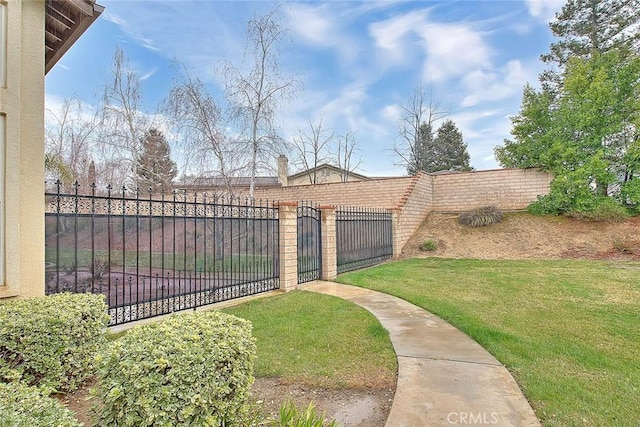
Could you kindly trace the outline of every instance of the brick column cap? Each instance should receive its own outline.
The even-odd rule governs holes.
[[[323,210],[336,210],[337,208],[337,206],[335,205],[322,205],[318,206],[318,209]]]
[[[293,206],[297,207],[298,206],[298,202],[294,201],[275,201],[277,202],[273,202],[273,207],[288,206]]]

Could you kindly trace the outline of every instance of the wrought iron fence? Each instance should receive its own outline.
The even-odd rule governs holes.
[[[47,204],[45,215],[46,294],[66,291],[101,293],[106,296],[111,318],[110,325],[114,325],[272,290],[279,288],[279,245],[278,210],[265,201],[250,202],[239,198],[201,195],[181,192],[165,196],[145,195],[122,188],[116,193],[109,187],[105,194],[97,194],[95,185],[87,194],[80,194],[77,184],[72,192],[64,193],[59,182],[55,191],[45,193]]]
[[[341,207],[336,210],[336,245],[337,267],[338,273],[354,270],[374,265],[384,261],[392,257],[393,253],[392,224],[392,215],[390,211],[385,209]]]
[[[297,223],[298,283],[303,283],[315,280],[320,278],[322,261],[321,238],[321,214],[319,209],[311,203],[302,201],[297,209]]]

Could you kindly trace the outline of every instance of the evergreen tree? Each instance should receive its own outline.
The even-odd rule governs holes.
[[[637,26],[640,21],[640,0],[568,0],[554,21],[549,24],[551,31],[559,40],[550,45],[550,53],[540,56],[543,61],[555,67],[544,72],[540,77],[545,89],[555,92],[562,79],[562,72],[569,58],[576,57],[583,59],[589,59],[592,55],[605,53],[615,49],[622,49],[637,53],[640,46],[640,33]]]
[[[427,171],[427,164],[434,155],[433,134],[431,125],[427,123],[422,123],[418,129],[415,143],[411,150],[407,164],[407,173],[412,176],[420,171]]]
[[[545,200],[545,212],[589,211],[595,209],[608,196],[614,196],[621,204],[640,207],[640,131],[640,56],[613,51],[603,54],[595,54],[589,59],[572,58],[568,61],[558,95],[554,101],[548,92],[538,92],[530,87],[525,88],[521,112],[513,118],[512,141],[506,140],[504,146],[496,148],[496,157],[503,166],[528,167],[540,167],[554,173],[550,194]]]
[[[407,165],[407,172],[412,175],[420,171],[431,173],[442,171],[465,171],[472,170],[469,164],[470,157],[467,151],[467,147],[463,140],[463,136],[452,120],[447,120],[439,127],[435,137],[431,125],[424,123],[419,127],[418,135],[414,149],[411,153],[410,161]]]
[[[537,91],[528,85],[524,89],[521,112],[511,120],[513,140],[505,140],[504,146],[496,148],[495,153],[500,165],[515,167],[538,167],[554,173],[550,194],[541,199],[534,208],[541,212],[589,212],[615,202],[608,197],[613,196],[622,204],[640,207],[640,181],[637,174],[640,169],[640,103],[640,55],[640,0],[568,0],[550,27],[557,40],[551,44],[549,53],[542,56],[542,60],[552,66],[539,77],[543,90]]]
[[[169,191],[171,188],[171,182],[177,175],[177,165],[171,158],[169,145],[163,133],[156,129],[152,128],[147,131],[142,139],[142,150],[139,156],[136,157],[136,162],[135,171],[137,179],[138,188],[143,192],[149,189],[155,193]]]
[[[469,163],[470,159],[467,149],[467,145],[464,143],[462,134],[452,120],[446,120],[438,129],[437,134],[434,140],[434,146],[432,158],[427,164],[426,170],[430,172],[445,171],[468,171],[472,169]]]

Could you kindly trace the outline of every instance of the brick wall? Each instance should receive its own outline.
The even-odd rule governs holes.
[[[551,178],[549,174],[532,169],[496,169],[498,170],[475,171],[459,173],[451,172],[432,174],[421,174],[411,177],[384,178],[367,181],[323,184],[261,189],[256,189],[255,198],[285,201],[309,200],[322,205],[376,207],[383,208],[398,209],[397,227],[398,235],[393,240],[403,246],[424,220],[429,212],[460,212],[483,206],[494,205],[503,210],[513,210],[524,209],[540,195],[548,194]]]
[[[427,174],[419,174],[412,178],[411,182],[407,187],[397,207],[399,209],[398,218],[398,222],[396,242],[402,247],[419,227],[429,212],[433,210],[434,203],[433,198],[433,193],[432,176]]]
[[[498,170],[475,171],[463,173],[444,173],[431,175],[433,182],[433,203],[432,207],[434,212],[460,212],[483,206],[493,205],[505,210],[511,210],[524,209],[540,195],[548,194],[551,175],[532,169],[500,169]]]
[[[359,181],[340,183],[332,183],[273,188],[257,189],[254,194],[255,198],[285,201],[295,201],[308,200],[323,205],[393,208],[399,205],[413,177],[378,178],[370,181]]]

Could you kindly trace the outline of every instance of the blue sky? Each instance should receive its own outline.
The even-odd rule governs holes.
[[[539,59],[553,40],[547,23],[563,5],[564,0],[481,1],[270,1],[99,0],[106,10],[46,76],[46,102],[48,108],[56,109],[64,99],[76,95],[89,105],[97,105],[117,45],[123,49],[141,80],[146,113],[153,113],[170,88],[176,71],[171,62],[177,59],[209,85],[210,91],[218,96],[223,85],[219,70],[222,61],[240,62],[244,51],[246,24],[250,18],[267,13],[280,4],[283,26],[289,29],[289,39],[283,43],[280,61],[283,72],[297,79],[303,84],[296,97],[281,112],[278,122],[283,137],[289,138],[308,126],[305,122],[324,116],[323,125],[336,133],[355,132],[362,160],[358,171],[371,176],[402,175],[405,171],[392,151],[398,132],[399,106],[406,103],[417,84],[429,88],[461,131],[470,153],[472,166],[479,170],[497,168],[492,149],[510,135],[510,117],[518,112],[523,86],[528,82],[537,85],[537,76],[545,67]]]

